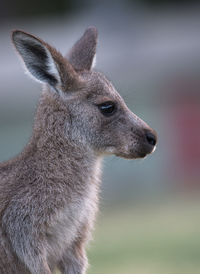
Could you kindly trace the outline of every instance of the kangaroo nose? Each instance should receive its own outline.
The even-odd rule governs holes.
[[[157,139],[156,135],[155,135],[151,132],[147,132],[146,135],[147,142],[151,145],[154,146],[156,145]]]

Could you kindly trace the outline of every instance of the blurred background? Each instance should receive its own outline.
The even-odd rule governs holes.
[[[99,29],[99,40],[96,69],[104,72],[113,83],[125,100],[130,109],[144,120],[158,132],[159,140],[155,153],[143,160],[130,161],[114,157],[105,158],[99,216],[94,235],[88,251],[90,264],[89,273],[94,274],[180,274],[200,274],[200,222],[199,218],[200,206],[200,6],[199,1],[163,0],[106,0],[37,0],[33,1],[17,0],[0,1],[0,161],[4,161],[20,152],[30,137],[35,110],[41,89],[40,85],[26,77],[10,42],[10,30],[19,28],[34,34],[49,42],[64,54],[82,34],[88,26],[93,25]]]

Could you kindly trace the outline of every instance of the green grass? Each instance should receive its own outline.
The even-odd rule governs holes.
[[[192,199],[190,200],[181,200],[175,202],[171,201],[169,205],[144,206],[143,208],[133,207],[125,210],[116,210],[112,213],[107,214],[99,219],[93,241],[90,245],[89,252],[88,251],[90,264],[89,274],[175,274],[195,274],[200,273],[200,202]]]

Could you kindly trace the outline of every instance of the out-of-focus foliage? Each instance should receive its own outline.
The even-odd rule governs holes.
[[[192,1],[184,0],[139,0],[139,1],[149,5],[153,5],[155,8],[155,6],[170,5],[178,5],[182,4],[180,5],[188,4],[189,1],[191,5],[193,3],[197,3],[200,1],[196,0],[190,0]],[[134,0],[128,0],[131,2],[132,2],[134,5],[136,1]]]
[[[57,15],[56,14],[62,15],[66,13],[71,13],[77,10],[80,10],[82,6],[85,6],[84,0],[83,0],[81,5],[79,2],[78,4],[76,0],[42,0],[26,1],[28,0],[8,0],[4,1],[0,0],[0,20],[4,19],[5,20],[6,20],[13,17],[17,18],[21,18],[23,17],[27,19],[31,17],[44,15],[43,16]]]
[[[186,200],[179,197],[174,197],[170,202],[165,200],[161,207],[156,204],[145,204],[145,202],[141,205],[130,208],[119,209],[108,214],[104,218],[100,218],[96,231],[95,240],[91,245],[89,250],[91,267],[89,273],[94,274],[131,274],[135,273],[140,274],[199,274],[200,262],[199,258],[200,254],[200,221],[198,217],[200,208],[200,202],[196,199]]]

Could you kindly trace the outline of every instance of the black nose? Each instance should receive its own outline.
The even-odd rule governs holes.
[[[147,132],[146,134],[146,138],[148,143],[153,146],[155,146],[157,141],[157,137],[151,132]]]

